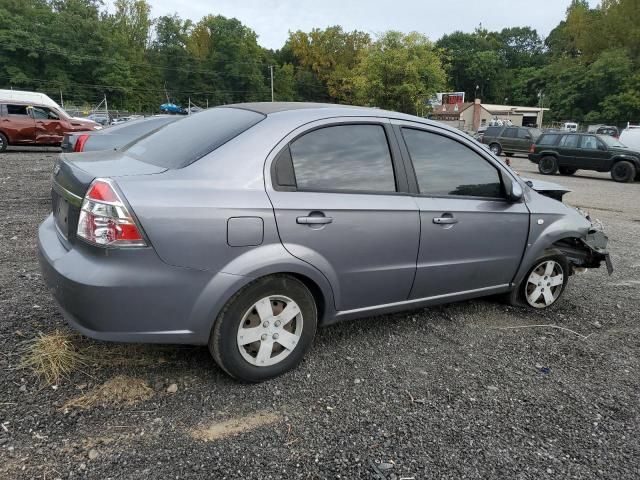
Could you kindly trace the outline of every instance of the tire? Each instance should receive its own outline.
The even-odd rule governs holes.
[[[570,176],[575,174],[577,171],[577,169],[576,168],[564,167],[559,167],[559,173],[562,175]]]
[[[552,156],[545,156],[540,159],[538,164],[538,168],[540,173],[546,175],[554,175],[558,172],[559,166],[556,158]]]
[[[566,288],[571,271],[569,263],[566,257],[556,250],[549,250],[535,261],[527,273],[518,287],[509,295],[508,300],[512,305],[523,306],[538,310],[551,308],[560,300]],[[549,274],[547,268],[550,264],[552,267],[551,274]],[[539,276],[539,278],[534,276],[534,274]],[[561,278],[557,277],[561,274]]]
[[[0,133],[0,152],[4,152],[7,149],[8,145],[8,140],[6,136],[4,134]]]
[[[497,156],[498,156],[501,154],[502,150],[501,146],[497,143],[492,143],[489,145],[489,149]]]
[[[216,363],[227,373],[238,380],[254,383],[261,382],[280,375],[294,368],[300,363],[312,344],[317,326],[317,308],[312,294],[302,282],[288,275],[273,275],[256,280],[242,289],[232,297],[217,317],[209,342],[209,349]],[[283,325],[278,325],[281,313],[288,307],[293,307],[295,316]],[[295,342],[292,348],[286,348],[281,342]],[[259,305],[270,310],[258,313]],[[246,342],[252,339],[256,341]]]
[[[626,161],[620,161],[615,163],[612,167],[611,172],[611,176],[614,181],[619,182],[625,183],[630,182],[634,180],[636,176],[636,169],[634,165],[630,162]]]

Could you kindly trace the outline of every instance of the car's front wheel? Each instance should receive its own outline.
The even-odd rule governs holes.
[[[556,158],[552,156],[545,156],[540,159],[538,164],[538,168],[540,173],[546,175],[555,175],[558,171],[559,165],[558,167],[558,162]]]
[[[317,308],[312,294],[304,284],[295,278],[287,275],[274,275],[259,279],[244,288],[229,301],[217,318],[209,342],[209,348],[217,364],[231,376],[246,382],[260,382],[280,375],[296,367],[311,346],[317,328]]]
[[[611,170],[611,176],[614,181],[624,183],[633,181],[636,175],[636,171],[635,167],[631,162],[625,161],[619,161],[614,164]]]
[[[538,309],[542,309],[550,307],[558,301],[564,292],[569,276],[569,265],[566,257],[560,254],[550,253],[538,259],[533,266],[528,272],[520,286],[520,295],[522,300],[530,307]]]

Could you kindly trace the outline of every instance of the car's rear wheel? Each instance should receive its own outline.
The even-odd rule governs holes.
[[[577,170],[576,168],[564,167],[559,167],[559,171],[561,175],[565,175],[569,176],[574,174],[578,171]]]
[[[297,279],[287,275],[274,275],[257,280],[244,288],[229,301],[217,318],[209,343],[209,348],[217,364],[231,376],[243,381],[252,382],[259,382],[278,376],[296,367],[310,347],[314,338],[317,324],[317,310],[313,296],[307,287]]]
[[[499,144],[495,143],[491,143],[488,148],[492,151],[491,152],[498,156],[501,154],[502,150],[501,146]]]
[[[2,152],[6,150],[8,146],[8,140],[6,136],[4,134],[0,133],[0,152]]]
[[[545,156],[540,159],[538,164],[538,168],[540,173],[546,175],[555,175],[558,171],[559,166],[556,158],[552,156]]]
[[[611,176],[614,181],[624,183],[633,181],[636,176],[636,171],[635,167],[631,162],[625,161],[619,161],[614,164],[611,170]]]

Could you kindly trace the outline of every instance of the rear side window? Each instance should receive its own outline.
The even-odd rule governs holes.
[[[26,105],[15,105],[7,104],[6,106],[8,115],[13,116],[29,116],[28,110]]]
[[[173,169],[184,167],[196,161],[242,133],[264,119],[265,115],[242,109],[222,107],[217,107],[185,118],[170,124],[163,128],[127,146],[123,150],[136,159],[161,167]]]
[[[577,147],[578,143],[579,137],[578,135],[564,135],[562,139],[560,141],[559,146],[571,148]]]
[[[391,156],[384,128],[379,125],[341,125],[318,129],[304,135],[290,144],[290,150],[298,190],[345,191],[381,192],[396,192],[396,186]]]
[[[490,128],[489,126],[485,132],[485,136],[491,136],[493,137],[498,136],[502,128],[503,127],[492,126]]]
[[[480,155],[464,145],[450,138],[433,133],[412,129],[403,129],[403,135],[413,164],[421,194],[437,196],[467,196],[496,198],[503,197],[502,184],[498,170]]]
[[[537,144],[540,145],[554,145],[556,142],[559,136],[558,134],[544,134],[538,139]]]

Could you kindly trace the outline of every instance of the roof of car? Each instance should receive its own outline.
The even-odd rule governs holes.
[[[345,105],[325,103],[301,102],[252,102],[248,103],[241,103],[225,105],[224,107],[239,108],[254,111],[266,115],[281,112],[294,110],[309,109],[334,108],[357,109],[370,109],[366,107],[358,107]]]

